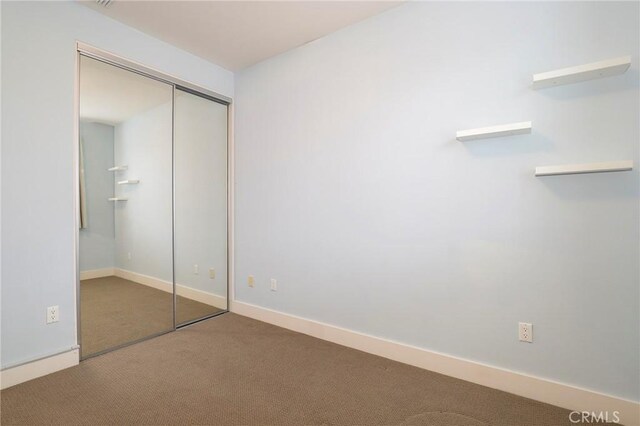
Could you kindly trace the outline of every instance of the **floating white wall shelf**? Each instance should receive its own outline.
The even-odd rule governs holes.
[[[125,201],[129,200],[127,198],[113,197],[112,198],[108,198],[108,201],[118,202],[119,201]]]
[[[535,176],[550,176],[557,175],[580,174],[595,173],[614,172],[629,171],[633,169],[633,161],[614,161],[610,162],[593,163],[583,164],[565,165],[543,166],[536,167],[535,172]]]
[[[120,171],[127,170],[128,168],[127,164],[122,166],[115,166],[108,169],[106,170],[111,171]]]
[[[118,181],[117,183],[118,185],[133,184],[138,184],[140,181],[136,179],[137,180],[126,180]]]
[[[533,75],[533,79],[532,88],[538,89],[574,83],[621,74],[627,71],[631,63],[631,56],[625,56],[618,58],[610,59],[598,62],[587,64],[556,70],[541,73]]]
[[[455,138],[459,141],[469,141],[473,140],[497,137],[517,135],[531,133],[532,125],[532,121],[522,122],[481,128],[458,131]]]

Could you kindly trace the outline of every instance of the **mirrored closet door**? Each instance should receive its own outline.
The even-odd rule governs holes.
[[[79,296],[79,332],[82,359],[174,330],[179,326],[226,312],[227,305],[227,104],[211,97],[103,58],[80,55],[79,60],[78,234]]]
[[[174,243],[175,251],[176,307],[176,319],[178,324],[184,324],[227,310],[227,106],[205,97],[176,88],[174,117],[175,223]]]

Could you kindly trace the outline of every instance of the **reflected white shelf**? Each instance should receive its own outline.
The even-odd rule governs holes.
[[[541,166],[535,168],[535,176],[546,176],[563,175],[576,174],[599,173],[612,172],[631,171],[633,168],[633,161],[614,161],[610,162],[592,163],[567,165]]]
[[[532,88],[539,89],[556,86],[575,83],[622,74],[629,69],[631,62],[631,56],[623,56],[625,57],[615,58],[587,64],[566,68],[541,73],[533,75],[533,79]]]
[[[117,183],[118,185],[133,184],[138,184],[140,181],[136,179],[132,180],[126,180],[118,181]]]
[[[116,197],[111,197],[113,198],[108,198],[108,201],[118,202],[119,201],[125,201],[129,200],[126,198]]]
[[[120,171],[127,170],[128,168],[127,164],[122,166],[115,166],[108,169],[106,170],[111,171]]]
[[[469,141],[473,140],[497,137],[525,134],[531,133],[532,125],[531,121],[523,122],[473,129],[458,131],[455,138],[459,141]]]

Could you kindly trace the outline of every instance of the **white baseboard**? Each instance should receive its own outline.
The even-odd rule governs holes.
[[[620,422],[628,426],[640,426],[640,404],[635,402],[557,382],[528,375],[460,358],[365,334],[234,300],[231,305],[231,312],[252,318],[345,346],[421,368],[550,404],[576,411],[609,412],[610,419],[614,411],[619,412]]]
[[[0,389],[5,389],[12,386],[65,369],[79,364],[79,349],[75,348],[68,351],[39,359],[12,367],[5,369],[0,372]]]
[[[177,295],[221,309],[227,309],[227,300],[225,297],[206,292],[179,284],[176,284],[176,291]],[[146,275],[137,273],[115,267],[113,275],[166,292],[173,293],[173,283]]]
[[[105,277],[114,275],[114,268],[103,268],[101,269],[97,269],[84,271],[80,271],[80,280],[84,280]]]

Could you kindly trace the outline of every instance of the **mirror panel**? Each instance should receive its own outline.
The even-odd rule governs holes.
[[[174,133],[175,215],[174,248],[176,292],[176,320],[178,325],[187,323],[220,313],[227,309],[227,111],[227,106],[180,89],[175,89]]]
[[[80,56],[80,136],[79,159],[80,174],[79,203],[80,334],[81,354],[83,358],[174,329],[172,227],[172,106],[173,86],[86,56]]]

